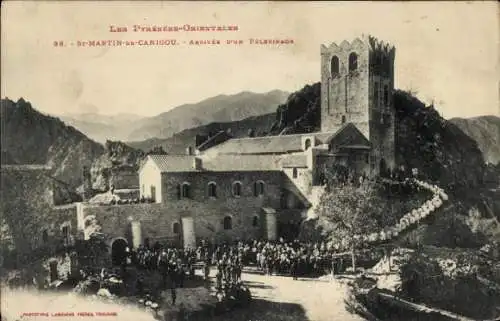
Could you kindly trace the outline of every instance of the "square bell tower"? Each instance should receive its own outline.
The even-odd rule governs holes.
[[[335,132],[347,123],[352,123],[361,131],[372,144],[372,149],[370,155],[371,173],[378,173],[384,172],[395,167],[395,114],[393,100],[395,47],[390,45],[371,36],[365,35],[350,42],[345,40],[339,45],[332,43],[328,46],[321,45],[321,132]]]

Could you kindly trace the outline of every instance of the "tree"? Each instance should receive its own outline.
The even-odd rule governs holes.
[[[355,270],[355,249],[361,246],[360,235],[366,235],[380,230],[380,225],[384,223],[388,217],[383,209],[383,200],[377,192],[374,185],[369,185],[364,188],[357,188],[353,186],[348,186],[334,190],[323,195],[318,205],[317,214],[330,228],[326,230],[327,238],[345,249],[350,249],[351,253],[353,270]]]

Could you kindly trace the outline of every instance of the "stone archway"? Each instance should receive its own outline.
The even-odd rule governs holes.
[[[115,265],[121,265],[124,261],[126,258],[127,254],[126,249],[128,245],[128,242],[123,238],[117,238],[112,241],[111,246],[111,250],[112,264]]]

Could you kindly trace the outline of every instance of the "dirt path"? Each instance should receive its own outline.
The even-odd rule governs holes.
[[[343,301],[346,289],[341,283],[327,279],[304,279],[294,280],[290,277],[278,276],[269,276],[257,274],[244,273],[242,277],[245,283],[250,287],[254,300],[249,309],[237,310],[216,318],[216,320],[249,321],[299,320],[304,321],[357,321],[363,319],[346,311]]]

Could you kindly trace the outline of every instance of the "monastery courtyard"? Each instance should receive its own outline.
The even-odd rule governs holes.
[[[242,279],[249,288],[252,294],[252,303],[248,308],[238,309],[217,317],[213,320],[222,321],[311,321],[362,321],[361,317],[346,311],[344,301],[347,286],[336,280],[332,280],[327,276],[316,278],[300,278],[296,280],[289,276],[268,276],[263,274],[243,272]],[[210,275],[214,281],[216,270],[212,269]]]

